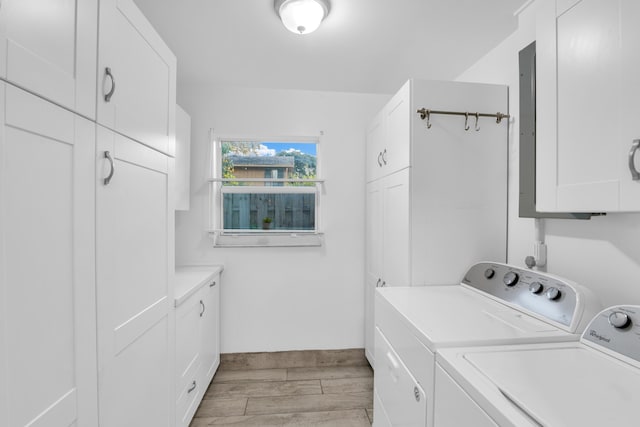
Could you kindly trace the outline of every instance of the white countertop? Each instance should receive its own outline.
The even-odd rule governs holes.
[[[201,265],[197,266],[177,266],[175,269],[174,288],[175,296],[175,307],[177,307],[206,284],[216,275],[222,272],[225,268],[221,265]]]

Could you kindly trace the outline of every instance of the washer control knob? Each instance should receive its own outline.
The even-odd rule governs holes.
[[[488,279],[492,279],[495,275],[495,270],[494,270],[491,268],[487,268],[484,273],[485,278]]]
[[[530,292],[534,294],[540,294],[543,290],[544,289],[543,285],[539,282],[532,282],[529,287]]]
[[[504,275],[503,280],[504,284],[509,287],[515,286],[518,282],[519,278],[518,274],[514,272],[509,272]]]
[[[608,320],[609,318],[609,323],[613,326],[618,329],[623,329],[627,327],[631,324],[631,320],[628,315],[624,313],[619,311],[615,311],[610,314]]]
[[[548,299],[554,301],[554,300],[558,300],[561,296],[561,291],[554,287],[548,288],[545,294]]]

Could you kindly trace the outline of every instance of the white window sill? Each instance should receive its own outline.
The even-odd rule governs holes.
[[[209,233],[214,242],[214,247],[319,247],[323,245],[324,233],[302,233],[280,232],[274,231],[266,232],[233,233],[229,232],[211,231]]]

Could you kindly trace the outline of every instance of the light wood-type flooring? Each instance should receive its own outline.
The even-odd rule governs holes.
[[[365,358],[362,349],[347,350],[298,351],[290,352],[222,354],[220,367],[207,391],[190,427],[198,427],[228,425],[239,426],[321,426],[342,427],[371,426],[373,412],[373,372]]]

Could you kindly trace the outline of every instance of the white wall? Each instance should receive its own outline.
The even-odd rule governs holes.
[[[547,271],[572,279],[594,290],[604,305],[627,303],[640,304],[640,214],[609,214],[604,217],[596,217],[588,221],[572,220],[545,220],[546,240],[548,247],[548,260]],[[533,3],[519,17],[519,29],[469,69],[459,76],[457,80],[464,81],[508,84],[510,89],[510,112],[514,118],[510,123],[509,190],[509,217],[508,262],[523,266],[525,257],[533,252],[534,227],[532,219],[518,219],[518,137],[519,133],[518,118],[518,52],[535,39],[535,12],[537,3]]]
[[[225,269],[222,281],[222,353],[284,350],[363,348],[364,290],[364,255],[365,173],[364,169],[365,125],[390,96],[378,95],[260,89],[179,87],[178,102],[192,116],[191,179],[191,209],[187,212],[178,212],[176,219],[176,261],[178,265],[195,264],[224,264]],[[319,148],[322,175],[326,180],[321,210],[325,244],[322,248],[212,248],[212,241],[206,232],[209,223],[208,188],[210,146],[207,133],[212,127],[219,136],[316,136],[324,132]]]

